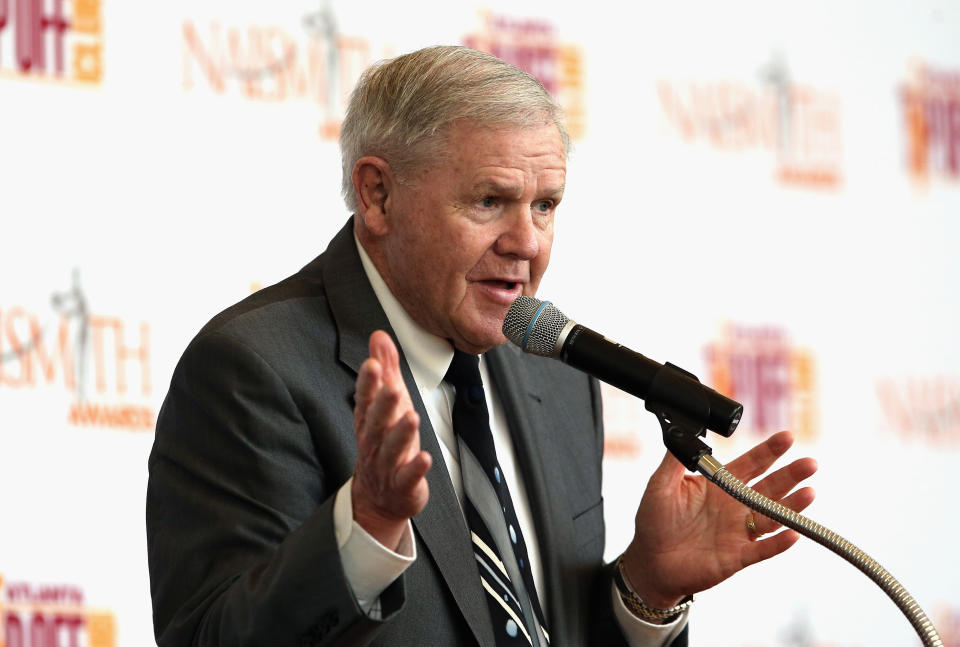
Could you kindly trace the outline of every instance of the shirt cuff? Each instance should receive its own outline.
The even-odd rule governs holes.
[[[416,548],[413,540],[412,525],[409,521],[396,552],[387,548],[355,522],[352,515],[352,477],[338,490],[334,502],[333,516],[335,536],[346,578],[361,609],[372,618],[379,619],[379,595],[416,560]]]
[[[617,589],[615,584],[611,584],[612,602],[615,617],[630,647],[664,647],[676,638],[683,629],[687,622],[689,613],[689,607],[682,612],[676,619],[667,624],[652,624],[632,614],[623,601]]]

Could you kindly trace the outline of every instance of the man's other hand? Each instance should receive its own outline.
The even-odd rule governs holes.
[[[710,588],[746,567],[784,552],[798,540],[799,536],[794,530],[786,530],[765,538],[761,536],[779,529],[778,524],[758,514],[754,516],[756,532],[751,531],[746,523],[749,509],[703,477],[686,474],[683,466],[668,452],[649,482],[636,515],[636,535],[622,558],[625,571],[638,594],[648,605],[667,609],[685,596]],[[726,465],[728,471],[746,483],[765,476],[752,486],[759,492],[799,512],[812,503],[815,492],[809,487],[795,488],[816,471],[817,463],[811,458],[801,458],[769,474],[768,470],[793,444],[793,436],[788,432],[779,432]]]
[[[389,334],[376,330],[369,339],[369,357],[362,365],[357,378],[354,415],[354,428],[357,440],[358,454],[354,470],[352,492],[352,508],[355,521],[388,549],[396,550],[409,519],[421,511],[428,501],[429,493],[425,476],[431,465],[431,456],[420,448],[419,421],[400,371],[398,352]]]

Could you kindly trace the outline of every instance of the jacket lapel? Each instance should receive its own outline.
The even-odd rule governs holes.
[[[421,447],[431,455],[433,465],[427,475],[430,497],[427,506],[412,520],[415,530],[440,573],[480,645],[490,647],[495,644],[486,601],[472,556],[471,543],[443,456],[410,369],[400,348],[401,368],[405,383],[421,421],[420,432]],[[377,328],[387,331],[397,344],[396,337],[367,279],[354,242],[351,219],[331,242],[325,255],[328,259],[323,268],[325,289],[338,333],[340,361],[357,373],[368,355],[368,338]],[[427,555],[420,555],[417,559],[427,559]]]

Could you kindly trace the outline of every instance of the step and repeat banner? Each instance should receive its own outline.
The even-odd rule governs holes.
[[[732,439],[707,438],[723,462],[781,428],[799,437],[794,456],[812,455],[821,462],[810,516],[858,544],[895,574],[935,621],[947,645],[960,646],[960,568],[955,471],[960,445],[960,6],[947,0],[789,3],[442,2],[370,3],[318,0],[128,3],[99,0],[0,0],[0,643],[5,647],[136,647],[153,644],[144,524],[146,469],[155,420],[176,361],[197,329],[218,310],[294,272],[319,253],[349,215],[339,196],[340,165],[336,140],[348,94],[361,71],[374,61],[432,44],[462,44],[489,51],[535,74],[566,108],[574,142],[551,268],[540,290],[568,315],[658,361],[672,361],[746,405],[745,419]],[[697,645],[725,647],[869,647],[919,644],[910,626],[880,590],[840,558],[804,538],[793,550],[697,597],[691,635]],[[640,401],[605,387],[607,555],[613,559],[632,537],[633,515],[647,479],[663,455],[658,426]]]

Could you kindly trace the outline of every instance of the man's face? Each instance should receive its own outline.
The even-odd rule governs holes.
[[[386,283],[410,315],[429,332],[451,340],[462,351],[479,353],[504,342],[501,327],[508,308],[519,295],[534,295],[549,261],[553,235],[554,212],[562,197],[565,181],[565,153],[558,130],[553,123],[524,128],[480,128],[461,121],[449,129],[447,158],[415,173],[404,185],[395,185],[384,206],[390,230],[379,241],[386,267],[381,269]]]

